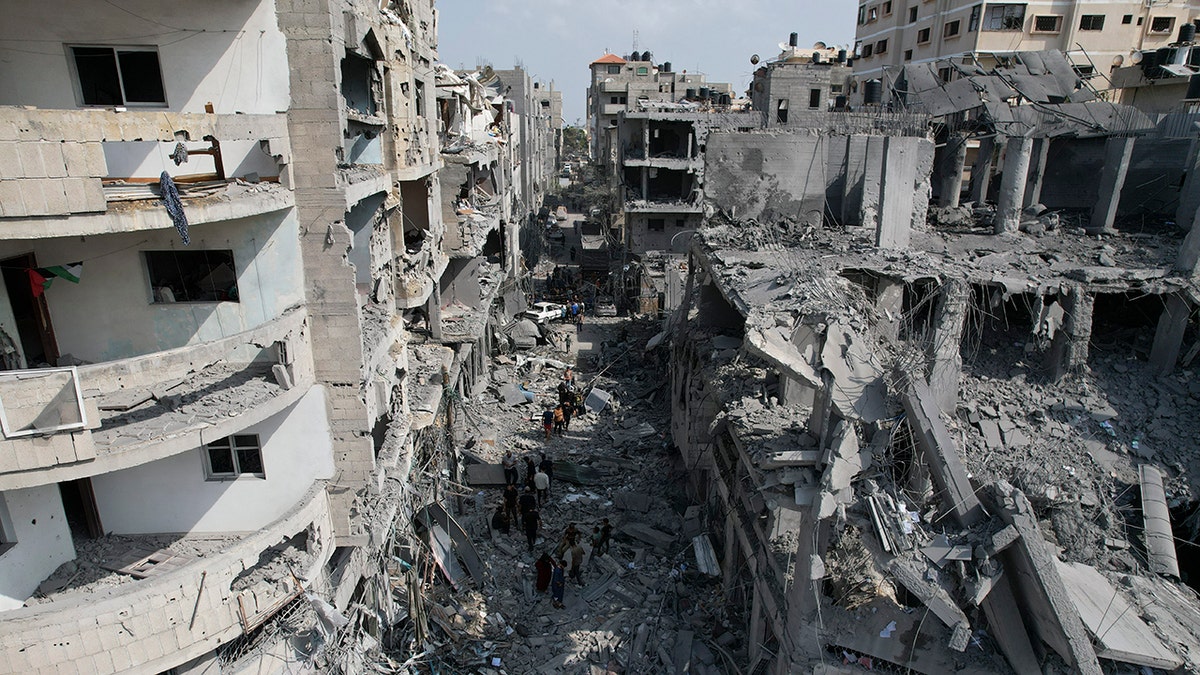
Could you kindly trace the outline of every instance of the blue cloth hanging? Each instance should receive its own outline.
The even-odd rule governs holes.
[[[163,203],[169,215],[181,237],[182,242],[186,247],[190,242],[187,220],[177,188],[167,171],[163,171],[160,176],[160,191]]]

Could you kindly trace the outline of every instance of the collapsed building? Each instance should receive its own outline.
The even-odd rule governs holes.
[[[936,77],[938,64],[907,65],[894,79],[888,109],[829,114],[803,131],[711,132],[705,155],[705,199],[713,213],[690,243],[683,305],[667,322],[671,345],[672,437],[688,467],[691,502],[703,504],[729,606],[746,619],[748,672],[839,672],[834,665],[927,672],[1183,672],[1198,669],[1200,601],[1194,589],[1197,447],[1195,363],[1196,185],[1190,125],[1097,100],[1058,52],[1023,53],[996,68],[969,72],[949,84]],[[968,140],[984,146],[972,163],[965,158]]]
[[[401,615],[392,587],[419,553],[418,514],[437,498],[422,453],[435,446],[439,398],[470,385],[488,348],[485,321],[496,297],[519,286],[521,231],[540,196],[522,191],[521,172],[553,165],[554,134],[542,120],[518,143],[521,116],[503,95],[437,65],[437,11],[432,2],[285,2],[281,0],[115,11],[83,2],[66,5],[56,22],[9,2],[0,69],[0,257],[4,260],[0,301],[0,419],[0,670],[17,672],[236,671],[267,659],[356,673],[379,653],[381,632]]]

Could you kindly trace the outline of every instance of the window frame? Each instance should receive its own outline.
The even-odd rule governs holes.
[[[1057,34],[1061,33],[1063,24],[1065,19],[1063,15],[1048,15],[1034,15],[1032,27],[1030,32],[1033,34]],[[1038,22],[1043,19],[1055,19],[1055,27],[1052,29],[1042,29],[1038,27]]]
[[[1098,32],[1104,30],[1105,19],[1106,15],[1102,14],[1080,14],[1079,31]],[[1094,25],[1097,18],[1100,20],[1098,26]],[[1088,22],[1088,26],[1085,28],[1085,22]]]
[[[0,491],[0,556],[2,556],[8,551],[12,549],[19,543],[16,534],[16,530],[11,518],[4,493]]]
[[[183,250],[154,248],[156,249],[142,249],[140,257],[143,264],[144,273],[151,306],[167,306],[191,304],[211,304],[230,303],[241,304],[241,291],[237,259],[233,249],[210,248],[202,248]],[[231,299],[204,300],[182,299],[177,299],[173,301],[161,301],[155,299],[155,279],[152,273],[151,264],[148,254],[161,254],[168,253],[177,256],[181,254],[205,254],[210,252],[215,253],[228,253],[228,263],[234,276],[234,289],[236,289],[236,297]],[[214,265],[209,269],[209,273],[217,269],[218,265]]]
[[[945,22],[943,29],[943,39],[949,39],[956,38],[961,36],[961,20],[956,19],[954,20]],[[953,32],[950,31],[953,26]]]
[[[257,434],[243,434],[231,435],[203,445],[203,458],[206,481],[217,482],[235,481],[246,476],[266,480],[265,469],[265,461],[263,457],[261,437]],[[261,473],[246,471],[241,471],[241,463],[238,450],[252,450],[257,452],[258,465],[263,469]],[[218,472],[213,469],[212,462],[212,454],[214,450],[227,450],[229,454],[229,459],[234,468],[234,472]],[[238,446],[238,439],[253,439],[253,445]]]
[[[875,49],[874,53],[878,55],[887,53],[888,45],[888,39],[883,39],[875,42]]]
[[[1027,5],[1023,3],[998,3],[996,4],[988,4],[980,22],[980,29],[984,32],[1018,32],[1024,30],[1024,25],[1027,14]],[[1019,16],[1014,12],[1019,9]]]
[[[1170,35],[1173,33],[1175,25],[1176,17],[1172,16],[1155,16],[1157,17],[1152,17],[1148,25],[1147,33],[1151,35]],[[1161,20],[1167,21],[1167,28],[1160,30],[1155,29],[1155,23]]]
[[[931,40],[931,25],[917,30],[916,43],[917,45],[928,44]]]
[[[646,218],[647,231],[662,232],[666,230],[666,219],[665,218]]]
[[[100,108],[118,107],[156,109],[170,107],[170,100],[165,82],[162,59],[157,45],[127,45],[76,43],[65,43],[63,45],[72,79],[72,85],[78,107],[93,109]],[[121,104],[110,104],[88,103],[84,102],[83,85],[76,60],[74,48],[101,49],[110,49],[112,52],[122,99]],[[124,83],[124,77],[121,71],[119,52],[148,52],[154,54],[158,65],[160,84],[163,94],[163,102],[129,102]]]
[[[915,5],[909,8],[908,17],[908,23],[915,23],[918,19],[918,6]]]
[[[617,74],[621,74],[621,65],[611,64],[606,67],[606,74],[610,75]]]

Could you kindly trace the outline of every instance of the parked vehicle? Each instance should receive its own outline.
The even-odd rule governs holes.
[[[536,302],[522,314],[524,317],[531,320],[540,325],[543,325],[551,321],[561,319],[565,317],[567,312],[565,307],[561,304],[549,302]]]
[[[596,316],[605,317],[613,317],[617,316],[617,308],[612,298],[606,297],[596,297],[594,312]]]

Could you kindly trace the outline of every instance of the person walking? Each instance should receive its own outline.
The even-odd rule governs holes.
[[[543,413],[542,419],[545,436],[545,440],[548,442],[551,438],[551,433],[554,426],[554,417],[555,419],[554,409],[548,407]]]
[[[545,593],[549,589],[552,573],[555,566],[553,559],[547,554],[543,553],[535,563],[536,575],[536,590],[540,593]]]
[[[574,407],[572,403],[568,402],[560,405],[563,413],[563,428],[564,432],[569,431],[569,427],[574,411]]]
[[[515,485],[509,483],[506,487],[503,494],[504,498],[504,508],[507,515],[510,520],[514,524],[518,522],[518,501],[520,495]]]
[[[559,560],[554,566],[550,584],[553,606],[560,609],[564,607],[563,599],[565,592],[565,572],[566,564],[564,560]]]
[[[517,485],[518,481],[517,460],[510,449],[504,455],[502,462],[506,484],[511,485]]]
[[[519,497],[519,507],[522,517],[531,510],[536,510],[538,506],[536,496],[531,486]]]
[[[552,460],[548,458],[544,452],[540,454],[540,458],[539,469],[548,476],[550,483],[550,487],[552,487],[554,476],[554,464]]]
[[[537,540],[539,529],[541,525],[540,512],[535,508],[525,512],[523,519],[523,523],[528,545],[528,550],[532,553]]]
[[[510,520],[505,506],[502,505],[496,509],[491,521],[492,529],[502,534],[508,535],[510,531]]]
[[[554,433],[561,436],[564,432],[564,425],[565,415],[563,409],[563,405],[560,404],[554,408],[553,415],[554,413],[553,421]]]
[[[525,469],[525,483],[526,487],[532,487],[534,482],[534,476],[537,470],[536,465],[532,457],[528,456],[524,457]]]
[[[549,499],[549,489],[550,481],[549,476],[540,469],[538,469],[534,476],[534,484],[538,500],[539,507],[544,507]]]
[[[601,554],[601,550],[602,538],[601,531],[599,526],[594,526],[593,529],[591,538],[592,554],[592,561],[594,562]]]
[[[583,582],[581,571],[583,562],[586,552],[583,546],[577,542],[570,547],[569,552],[571,561],[570,568],[570,577],[577,583],[582,586]]]
[[[608,518],[603,518],[600,528],[600,537],[599,542],[596,548],[596,555],[607,554],[610,547],[611,537],[613,528]]]

